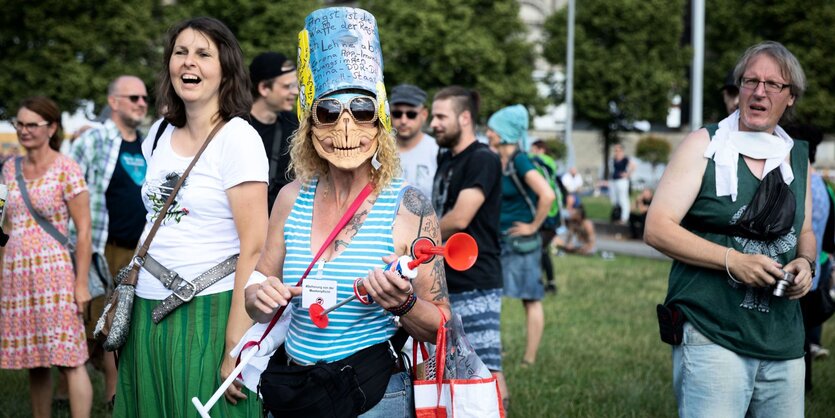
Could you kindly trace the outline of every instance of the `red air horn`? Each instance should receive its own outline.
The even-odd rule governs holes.
[[[411,250],[412,254],[415,259],[409,263],[409,267],[413,268],[422,263],[427,263],[433,259],[435,255],[439,255],[445,258],[447,264],[452,268],[459,271],[463,271],[468,269],[474,265],[478,255],[478,248],[474,239],[468,234],[459,232],[451,236],[447,241],[446,246],[436,246],[430,238],[424,237],[420,237],[413,242]]]
[[[474,239],[466,233],[456,233],[449,238],[445,246],[436,246],[430,238],[420,237],[413,242],[411,249],[412,256],[402,256],[396,261],[388,265],[383,269],[398,272],[403,279],[411,280],[417,276],[416,267],[421,264],[428,263],[437,255],[444,257],[448,265],[452,268],[459,271],[466,270],[473,266],[478,256],[478,248]],[[326,328],[329,322],[328,313],[356,299],[366,305],[372,303],[362,283],[362,278],[358,278],[354,283],[354,295],[326,309],[318,303],[314,303],[309,306],[309,315],[314,324],[320,328]]]

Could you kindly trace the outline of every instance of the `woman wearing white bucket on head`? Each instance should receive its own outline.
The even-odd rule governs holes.
[[[397,354],[397,317],[402,328],[419,341],[434,341],[442,315],[450,318],[443,263],[440,257],[417,267],[417,276],[412,283],[381,267],[410,252],[411,243],[419,236],[427,236],[440,244],[440,227],[429,199],[398,177],[399,165],[383,82],[382,58],[374,16],[364,10],[340,7],[317,10],[307,17],[304,30],[299,34],[299,108],[300,126],[291,143],[291,163],[296,179],[281,190],[271,213],[267,243],[246,291],[247,310],[257,322],[268,322],[281,306],[291,303],[295,306],[284,346],[275,353],[260,379],[264,406],[276,417],[305,416],[408,416],[412,414],[411,381]],[[361,277],[371,299],[370,305],[355,300],[329,313],[328,325],[320,329],[309,315],[309,307],[317,301],[327,308],[354,295],[354,280]],[[313,267],[300,287],[297,283],[313,261]],[[350,218],[343,229],[338,224],[347,213]]]
[[[801,417],[804,412],[803,322],[798,301],[810,288],[816,250],[811,223],[807,143],[792,140],[778,124],[805,90],[805,77],[797,59],[782,44],[766,41],[748,49],[735,66],[734,77],[740,88],[739,109],[719,123],[696,131],[687,136],[674,154],[662,178],[648,212],[645,229],[646,242],[674,259],[665,304],[658,307],[662,339],[673,345],[673,383],[681,417],[724,416]]]

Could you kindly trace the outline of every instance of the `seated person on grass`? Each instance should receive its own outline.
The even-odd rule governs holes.
[[[567,232],[564,237],[560,235],[554,239],[553,243],[558,249],[567,253],[583,255],[594,255],[596,252],[596,242],[594,226],[591,220],[587,219],[583,204],[569,210],[569,216],[566,222]]]

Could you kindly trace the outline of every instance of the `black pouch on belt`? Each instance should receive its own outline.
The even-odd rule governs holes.
[[[681,345],[683,337],[683,326],[685,319],[683,314],[673,306],[669,306],[662,304],[657,304],[657,314],[659,325],[659,329],[661,340],[666,343],[674,346]]]

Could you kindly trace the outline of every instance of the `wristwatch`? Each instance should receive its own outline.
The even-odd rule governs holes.
[[[816,260],[814,260],[806,256],[800,254],[799,258],[803,258],[805,260],[809,263],[812,277],[814,278],[816,274],[816,267],[817,265]]]

